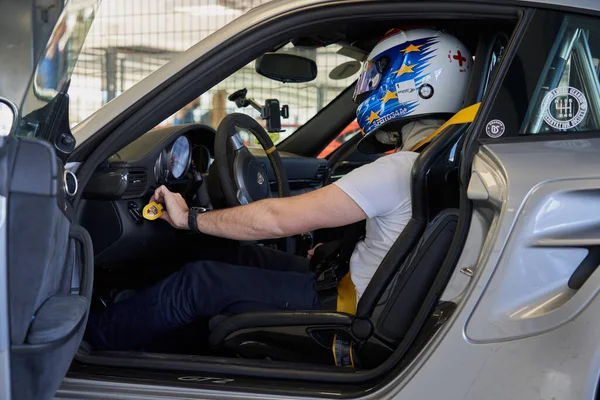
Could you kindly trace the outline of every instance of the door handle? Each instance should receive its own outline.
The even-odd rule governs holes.
[[[81,282],[81,288],[80,295],[91,301],[93,287],[94,265],[94,256],[92,240],[86,229],[81,226],[76,224],[72,224],[69,233],[69,237],[81,243],[83,256],[83,262]]]
[[[575,290],[579,290],[596,269],[600,264],[600,246],[596,246],[588,249],[588,253],[586,256],[575,270],[571,276],[568,282],[568,287]]]

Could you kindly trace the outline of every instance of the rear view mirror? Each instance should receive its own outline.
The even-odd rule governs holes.
[[[0,137],[4,136],[8,136],[11,131],[16,119],[16,108],[10,103],[1,99],[0,100]]]
[[[287,83],[298,83],[313,81],[317,75],[317,66],[314,60],[293,54],[279,53],[266,53],[257,59],[255,65],[257,73],[263,76],[276,81]]]

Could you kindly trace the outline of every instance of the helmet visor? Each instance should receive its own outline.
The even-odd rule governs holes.
[[[367,96],[371,91],[376,90],[379,85],[381,81],[382,74],[377,67],[376,62],[370,60],[364,63],[362,72],[358,79],[355,89],[353,97],[354,101],[358,103],[362,102]]]

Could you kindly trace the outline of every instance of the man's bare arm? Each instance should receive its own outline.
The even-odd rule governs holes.
[[[204,233],[216,236],[239,240],[257,240],[284,237],[306,232],[321,228],[342,226],[356,222],[367,218],[366,214],[348,195],[335,185],[330,185],[320,189],[294,197],[267,199],[258,201],[245,205],[226,209],[207,212],[199,215],[197,221],[199,230]],[[169,192],[166,188],[162,187],[156,190],[153,200],[166,203],[166,211],[161,218],[165,219],[175,227],[182,229],[187,229],[187,207],[180,195]]]

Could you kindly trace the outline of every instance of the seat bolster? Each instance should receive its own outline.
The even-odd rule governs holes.
[[[350,314],[334,312],[314,311],[278,311],[274,312],[257,312],[240,314],[226,318],[217,315],[221,320],[219,324],[212,324],[214,327],[209,337],[209,344],[212,346],[220,345],[229,335],[239,330],[251,328],[301,326],[351,326],[354,316]]]
[[[426,223],[419,219],[411,218],[406,226],[392,246],[382,261],[362,296],[358,304],[356,313],[357,317],[369,319],[385,290],[395,275],[397,271],[417,244],[422,234],[425,229]]]

